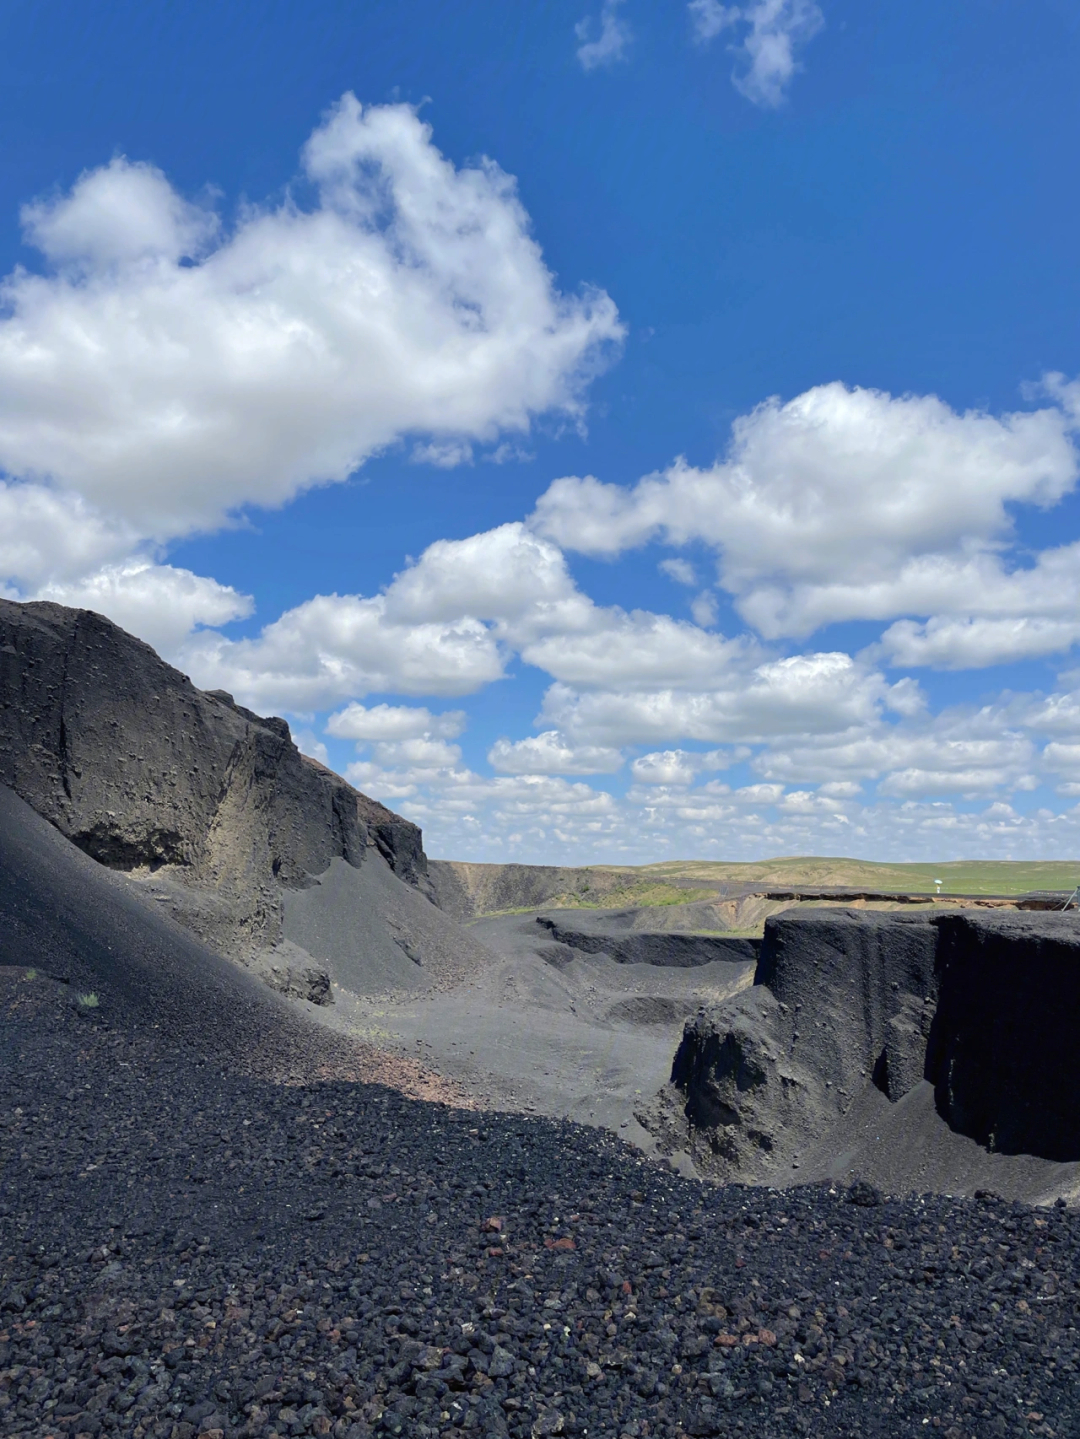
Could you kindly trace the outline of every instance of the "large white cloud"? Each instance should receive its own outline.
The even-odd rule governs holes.
[[[937,616],[1014,618],[1070,612],[1080,570],[1073,546],[1040,558],[1033,570],[1013,569],[1002,554],[1012,535],[1011,504],[1053,505],[1074,486],[1079,467],[1072,437],[1075,395],[1057,384],[1058,405],[997,417],[978,411],[958,414],[934,396],[896,398],[835,383],[818,387],[785,404],[771,399],[735,423],[729,453],[709,470],[682,461],[628,489],[587,477],[558,479],[541,498],[530,523],[537,531],[565,548],[610,556],[657,539],[676,546],[698,539],[716,547],[720,584],[735,596],[740,612],[764,637],[805,637],[823,625],[841,620]],[[898,630],[892,643],[912,651],[918,637]],[[1044,653],[1049,636],[1031,631],[1029,643]],[[1016,636],[1001,632],[1006,658],[1016,651]],[[923,646],[927,658],[939,663],[933,646]],[[984,643],[978,653],[992,656],[995,646]]]
[[[76,494],[56,492],[43,485],[8,483],[0,479],[0,582],[6,581],[22,591],[33,592],[44,583],[72,581],[130,556],[139,545],[140,535],[124,522],[106,518]]]
[[[300,713],[325,708],[356,695],[380,692],[457,697],[471,692],[501,677],[504,663],[496,640],[486,625],[475,619],[430,623],[394,624],[387,621],[385,597],[319,596],[285,613],[256,638],[235,641],[207,632],[194,635],[178,656],[196,682],[205,688],[226,688],[255,709]]]
[[[107,614],[115,622],[167,655],[176,653],[192,630],[202,626],[218,626],[250,615],[254,607],[251,597],[184,569],[135,559],[103,568],[79,581],[49,583],[38,590],[36,597]]]
[[[434,148],[430,130],[408,106],[363,107],[346,94],[304,148],[304,172],[319,194],[311,210],[292,202],[244,213],[232,233],[221,235],[215,214],[180,198],[157,169],[120,158],[81,177],[71,192],[24,209],[26,236],[52,266],[44,275],[16,269],[3,284],[4,319],[0,320],[0,465],[10,476],[67,490],[156,540],[216,524],[239,505],[282,503],[310,484],[342,479],[376,451],[413,432],[459,443],[493,441],[501,431],[525,431],[539,412],[581,413],[583,387],[623,335],[614,305],[605,294],[561,295],[543,261],[511,179],[491,161],[458,170]]]
[[[234,641],[211,635],[196,636],[182,653],[198,682],[228,689],[252,704],[299,711],[322,708],[352,697],[382,691],[450,696],[465,695],[502,676],[506,661],[515,653],[558,680],[581,687],[646,689],[740,683],[759,652],[742,641],[731,641],[666,616],[596,605],[576,587],[559,548],[515,522],[464,539],[435,541],[378,596],[319,596],[281,616],[256,638]]]
[[[869,669],[842,652],[798,655],[748,668],[734,668],[718,678],[710,688],[575,688],[563,683],[552,684],[545,698],[542,718],[579,743],[621,745],[683,739],[717,743],[750,743],[797,735],[834,735],[875,724],[885,706],[909,707],[911,697],[907,686],[897,696],[879,672]]]

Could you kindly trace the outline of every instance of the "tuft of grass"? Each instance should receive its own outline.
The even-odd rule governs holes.
[[[100,1001],[95,991],[83,994],[78,994],[77,999],[79,1006],[88,1009],[94,1009],[99,1007]]]
[[[35,980],[38,976],[38,971],[34,968],[28,968],[24,973],[23,978],[28,981]]]

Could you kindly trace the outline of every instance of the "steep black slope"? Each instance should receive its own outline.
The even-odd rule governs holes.
[[[0,784],[0,965],[31,969],[65,984],[68,1004],[91,1026],[156,1033],[164,1043],[259,1072],[284,1073],[299,1066],[311,1073],[342,1049],[342,1041],[309,1023],[252,976],[198,942],[124,881],[86,856],[7,787]]]
[[[142,643],[96,613],[43,603],[18,604],[0,599],[0,782],[7,784],[66,836],[103,865],[125,870],[162,870],[189,888],[188,924],[214,947],[238,958],[279,943],[282,889],[324,872],[336,857],[358,867],[368,846],[376,846],[400,877],[426,891],[428,884],[420,831],[297,751],[284,720],[256,716],[222,692],[204,693]]]
[[[1066,914],[991,914],[943,917],[938,923],[937,967],[941,992],[923,1061],[926,1077],[935,1085],[939,1108],[955,1129],[1001,1153],[1029,1153],[1064,1162],[1080,1159],[1080,922]]]

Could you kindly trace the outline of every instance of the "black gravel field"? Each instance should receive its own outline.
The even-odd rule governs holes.
[[[525,1436],[809,1435],[1080,1436],[1077,1319],[1080,1217],[1060,1207],[1039,1212],[998,1200],[882,1199],[870,1190],[708,1188],[644,1160],[609,1135],[564,1123],[425,1105],[379,1087],[339,1083],[287,1087],[250,1079],[111,1026],[63,986],[9,969],[0,981],[3,1101],[0,1188],[0,1434],[12,1436],[348,1436]]]

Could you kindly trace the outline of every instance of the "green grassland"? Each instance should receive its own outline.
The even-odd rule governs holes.
[[[606,889],[603,903],[636,904],[674,903],[712,896],[720,885],[732,885],[860,888],[880,892],[934,892],[934,879],[942,879],[942,894],[1014,895],[1037,890],[1071,892],[1080,882],[1080,861],[956,861],[932,863],[888,864],[838,857],[785,857],[749,863],[701,861],[672,861],[637,867],[595,867],[599,873],[625,875],[625,898],[613,899],[616,889]],[[659,896],[678,890],[679,898],[637,898],[655,892]],[[590,902],[579,894],[576,902]],[[695,892],[687,892],[694,885],[701,887]]]

